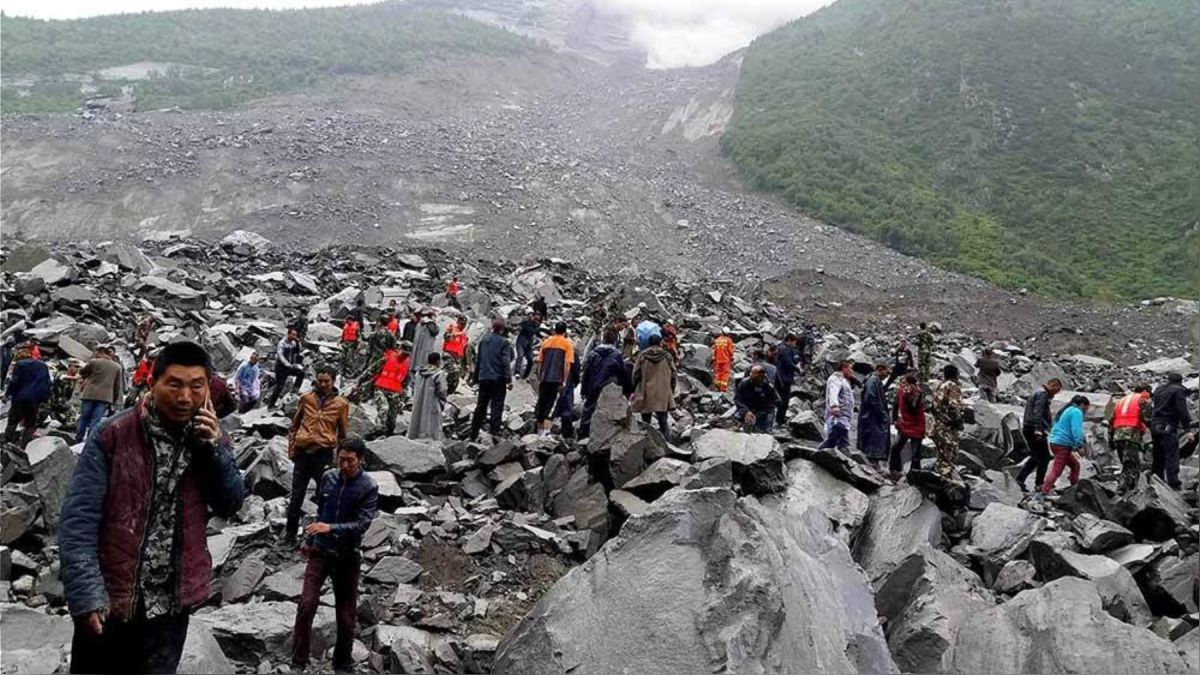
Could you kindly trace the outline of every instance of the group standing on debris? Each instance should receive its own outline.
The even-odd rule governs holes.
[[[713,326],[707,344],[681,343],[680,329],[661,309],[598,307],[590,320],[576,320],[538,293],[517,317],[493,317],[489,326],[472,326],[461,306],[474,301],[455,275],[441,295],[441,309],[409,299],[403,316],[395,297],[383,308],[359,297],[341,311],[337,357],[316,359],[307,348],[308,316],[303,310],[290,320],[272,354],[245,353],[228,383],[216,373],[205,348],[182,340],[156,346],[153,317],[138,322],[134,340],[138,360],[127,391],[126,371],[112,346],[100,344],[86,362],[71,360],[52,373],[32,336],[10,330],[4,345],[5,397],[10,400],[4,441],[26,446],[53,415],[60,425],[71,425],[82,450],[64,502],[59,534],[65,595],[75,622],[72,671],[174,671],[179,662],[190,611],[208,597],[211,568],[205,537],[206,514],[231,515],[242,505],[244,486],[219,418],[231,413],[292,416],[286,441],[293,474],[281,543],[288,551],[299,545],[307,562],[294,628],[292,666],[308,666],[312,625],[325,579],[332,579],[337,622],[333,667],[351,670],[362,538],[377,513],[378,486],[365,469],[367,445],[350,431],[352,404],[373,400],[385,437],[401,431],[411,440],[441,440],[448,431],[447,407],[472,407],[466,440],[476,442],[485,429],[492,443],[525,427],[522,419],[505,427],[506,402],[515,389],[533,399],[536,434],[588,438],[601,399],[621,400],[668,443],[676,441],[677,399],[684,374],[706,386],[726,412],[713,423],[758,434],[789,434],[798,377],[824,378],[821,451],[851,455],[852,436],[861,459],[893,480],[902,480],[906,454],[910,477],[923,470],[926,438],[933,447],[934,471],[942,480],[958,481],[961,434],[973,420],[959,365],[949,363],[933,378],[937,328],[921,323],[913,341],[903,340],[876,363],[863,363],[828,352],[817,362],[818,332],[810,323],[780,339],[732,326]],[[1134,491],[1143,475],[1144,455],[1151,450],[1150,473],[1178,491],[1181,446],[1196,443],[1182,378],[1173,373],[1157,388],[1138,382],[1105,413],[1110,444],[1121,460],[1120,490]],[[1092,400],[1079,393],[1053,411],[1064,384],[1052,377],[1026,397],[1020,437],[1029,455],[1015,476],[1022,491],[1033,474],[1037,500],[1049,496],[1065,471],[1071,484],[1079,481]],[[973,365],[980,399],[994,403],[1001,395],[1002,360],[987,348]],[[303,517],[310,483],[314,486],[315,517]],[[685,336],[698,339],[699,323],[684,322]],[[576,419],[576,390],[583,413]]]

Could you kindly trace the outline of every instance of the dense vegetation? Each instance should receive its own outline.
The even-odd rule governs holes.
[[[279,11],[211,9],[105,16],[71,21],[47,21],[5,16],[0,23],[0,73],[4,80],[3,112],[64,112],[76,110],[83,98],[78,74],[93,74],[105,68],[143,62],[180,64],[160,76],[132,82],[99,79],[90,83],[100,94],[119,91],[121,85],[133,85],[141,109],[177,106],[188,108],[221,108],[271,93],[308,86],[339,74],[403,73],[427,61],[467,54],[512,54],[527,48],[528,43],[510,33],[452,14],[395,3],[362,6]],[[35,84],[27,84],[28,76],[37,78]]]
[[[746,178],[758,188],[778,192],[797,207],[911,253],[1012,288],[1026,287],[1047,294],[1129,299],[1159,294],[1197,296],[1200,249],[1197,215],[1200,210],[1200,4],[1190,0],[841,0],[833,5],[754,41],[744,59],[735,121],[721,143]]]

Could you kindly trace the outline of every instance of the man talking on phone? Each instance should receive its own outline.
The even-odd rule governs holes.
[[[62,582],[67,603],[75,622],[70,672],[98,673],[113,672],[173,673],[179,664],[186,637],[190,611],[208,598],[212,566],[205,533],[209,512],[225,519],[237,512],[244,498],[243,484],[227,436],[222,432],[210,399],[211,360],[205,350],[194,342],[178,342],[162,348],[151,373],[150,393],[131,408],[102,422],[88,439],[76,465],[63,505],[59,531]]]

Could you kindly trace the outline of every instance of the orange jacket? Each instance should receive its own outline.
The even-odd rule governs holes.
[[[390,319],[387,325],[387,330],[394,335],[398,333],[400,324],[398,317],[394,316],[390,318]]]
[[[1118,401],[1113,413],[1112,424],[1112,429],[1133,428],[1144,433],[1147,428],[1140,415],[1142,401],[1150,398],[1150,394],[1146,392],[1129,394]]]
[[[457,359],[462,359],[465,354],[468,342],[468,338],[466,332],[461,330],[455,325],[451,325],[447,330],[444,340],[443,351]]]
[[[393,392],[399,392],[403,390],[404,383],[409,372],[411,359],[406,355],[401,355],[396,349],[388,349],[383,356],[386,360],[382,369],[374,381],[375,386],[383,390]]]
[[[359,325],[357,321],[353,320],[348,320],[344,323],[341,339],[347,342],[355,342],[358,340],[359,330]]]
[[[713,362],[723,364],[732,363],[734,356],[735,349],[733,341],[727,336],[720,336],[715,341],[713,345]]]

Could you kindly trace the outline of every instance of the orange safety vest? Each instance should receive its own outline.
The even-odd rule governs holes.
[[[453,298],[457,297],[459,290],[459,285],[457,282],[451,281],[447,288],[446,293],[447,297]]]
[[[343,341],[354,342],[358,340],[359,326],[358,322],[353,320],[347,320],[344,325],[341,337]]]
[[[138,386],[148,384],[152,373],[153,365],[153,361],[146,359],[141,360],[136,369],[132,381],[133,385]]]
[[[713,349],[713,359],[714,363],[731,363],[734,355],[734,345],[731,339],[725,336],[721,336],[714,342]]]
[[[393,316],[389,321],[387,325],[387,330],[394,335],[398,333],[399,329],[399,321],[398,317]]]
[[[389,349],[385,354],[386,361],[381,371],[374,381],[375,386],[385,391],[396,392],[402,391],[410,366],[410,359],[406,355],[402,357],[396,349]]]
[[[464,331],[458,330],[456,326],[452,326],[444,341],[443,351],[457,359],[461,359],[464,357],[468,341],[467,335]]]
[[[1150,396],[1148,394],[1140,393],[1133,393],[1124,397],[1119,401],[1114,411],[1112,429],[1133,428],[1145,433],[1146,427],[1140,416],[1141,401]]]

